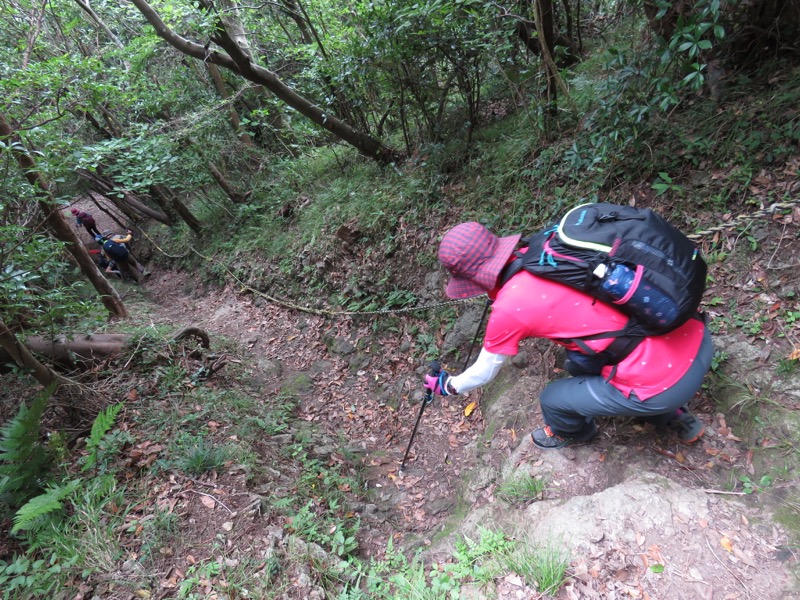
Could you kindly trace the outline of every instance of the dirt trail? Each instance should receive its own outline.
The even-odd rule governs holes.
[[[730,495],[725,485],[737,468],[758,475],[752,464],[753,454],[706,395],[697,398],[695,408],[708,427],[708,434],[696,446],[684,447],[673,437],[628,420],[603,420],[600,437],[590,445],[544,454],[531,447],[528,433],[541,419],[534,402],[546,380],[558,375],[557,358],[548,346],[532,342],[490,387],[467,398],[439,398],[425,413],[403,478],[396,473],[419,409],[421,364],[409,352],[410,339],[376,338],[367,322],[300,314],[248,295],[240,295],[234,288],[199,290],[187,274],[157,271],[142,291],[150,307],[142,318],[176,327],[195,326],[207,329],[213,340],[220,335],[237,342],[245,355],[240,358],[257,366],[265,389],[277,391],[302,374],[311,382],[303,390],[300,418],[319,427],[323,440],[363,452],[369,486],[375,502],[364,514],[361,549],[365,554],[381,554],[389,535],[398,535],[408,543],[431,546],[430,557],[447,561],[452,538],[435,539],[456,507],[469,513],[457,530],[475,537],[477,525],[497,525],[519,534],[563,540],[572,550],[574,579],[558,596],[565,598],[792,598],[797,557],[786,535],[755,496]],[[521,473],[547,480],[545,499],[530,506],[511,507],[494,496],[498,483]],[[517,581],[500,582],[500,598],[536,597]],[[474,399],[480,407],[465,417],[464,405]]]

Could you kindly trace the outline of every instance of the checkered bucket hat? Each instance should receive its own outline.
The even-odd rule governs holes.
[[[521,234],[499,238],[478,222],[467,222],[454,227],[445,234],[439,248],[439,259],[451,276],[446,289],[446,295],[453,299],[467,298],[480,295],[493,289],[502,270],[517,246]]]

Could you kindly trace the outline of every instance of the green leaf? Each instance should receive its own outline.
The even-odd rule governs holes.
[[[694,71],[685,76],[682,81],[687,84],[700,75],[700,73],[696,71]]]
[[[654,564],[650,566],[650,570],[655,573],[662,573],[665,569],[664,565],[660,564]]]

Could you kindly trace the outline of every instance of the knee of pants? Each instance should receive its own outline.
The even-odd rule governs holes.
[[[540,405],[542,409],[551,409],[556,408],[559,406],[562,393],[560,388],[563,387],[561,383],[567,380],[559,380],[552,382],[546,386],[540,395]]]

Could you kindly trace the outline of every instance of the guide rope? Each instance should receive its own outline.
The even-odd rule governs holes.
[[[263,292],[245,283],[222,262],[212,256],[206,256],[192,246],[184,253],[180,255],[172,255],[159,246],[148,234],[141,232],[163,256],[173,259],[181,259],[193,254],[208,262],[214,263],[220,266],[237,285],[241,291],[251,293],[277,305],[304,313],[326,316],[391,315],[432,310],[464,303],[471,303],[483,301],[484,295],[463,299],[451,300],[420,306],[397,308],[392,309],[388,308],[372,310],[335,310],[321,309],[278,298]],[[752,213],[744,213],[725,223],[687,235],[689,239],[696,241],[719,232],[736,228],[747,222],[754,221],[773,214],[781,210],[788,210],[800,204],[800,197],[792,200],[774,203],[769,206]]]

